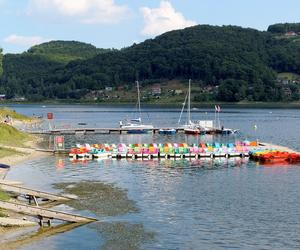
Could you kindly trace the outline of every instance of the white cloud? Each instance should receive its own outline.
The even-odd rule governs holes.
[[[48,41],[51,39],[46,39],[42,37],[38,36],[24,36],[13,34],[12,34],[3,39],[4,42],[10,44],[22,46],[31,46],[43,43]]]
[[[56,14],[63,16],[71,17],[76,18],[82,23],[92,24],[101,23],[114,23],[118,22],[123,19],[127,15],[129,11],[127,6],[123,5],[118,5],[112,0],[30,0],[28,8],[28,14],[32,15],[37,14],[43,13],[47,13],[51,15]]]
[[[148,7],[142,7],[140,10],[143,14],[145,25],[142,31],[142,35],[149,36],[158,35],[164,33],[164,32],[173,30],[180,29],[198,24],[193,21],[185,19],[185,17],[179,12],[175,10],[169,1],[161,1],[159,8],[154,8],[152,9]]]

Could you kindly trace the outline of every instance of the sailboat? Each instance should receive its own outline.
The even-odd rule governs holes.
[[[139,83],[140,82],[136,81],[137,86],[138,104],[138,111],[139,117],[137,118],[132,119],[129,121],[120,121],[120,128],[127,131],[128,134],[140,134],[145,133],[152,132],[154,127],[151,125],[143,124],[142,122],[141,113],[140,96]]]
[[[220,116],[221,109],[219,105],[215,105],[215,125],[216,127],[214,129],[217,134],[228,135],[232,134],[236,134],[238,131],[238,129],[225,128],[223,125],[221,127]]]
[[[189,86],[188,93],[186,97],[184,102],[183,107],[181,114],[182,115],[186,101],[187,98],[188,100],[187,117],[187,124],[183,126],[184,130],[184,133],[187,134],[192,134],[196,135],[205,132],[203,131],[202,131],[198,124],[194,123],[191,119],[191,100],[191,79],[189,79]],[[180,119],[181,119],[180,117],[179,121],[180,123]]]

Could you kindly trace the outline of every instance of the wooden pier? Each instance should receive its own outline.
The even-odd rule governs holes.
[[[28,133],[35,134],[40,134],[59,135],[75,135],[102,134],[127,134],[130,129],[118,128],[60,128],[62,129],[56,128],[58,129],[47,130],[31,131],[27,131]],[[184,133],[184,128],[169,128],[171,127],[165,128],[162,127],[160,128],[147,129],[149,132],[154,134],[159,133],[159,130],[164,129],[175,129],[177,134],[178,133]],[[213,129],[209,131],[206,131],[207,134],[216,134],[221,133],[221,130],[215,129]]]
[[[33,199],[40,198],[41,198],[53,201],[62,201],[60,202],[71,200],[72,198],[64,196],[58,195],[53,194],[36,190],[27,188],[25,187],[8,184],[0,181],[0,189],[4,190],[5,191],[12,192],[17,194],[21,194],[29,197]]]
[[[260,141],[259,146],[262,149],[266,148],[264,149],[271,149],[269,148],[275,149],[279,151],[289,152],[293,153],[297,153],[299,154],[300,152],[298,152],[295,150],[288,147],[274,144],[271,143],[261,142]]]
[[[73,198],[65,196],[53,194],[46,192],[41,191],[20,186],[8,184],[4,182],[0,182],[0,189],[20,195],[24,195],[28,199],[30,204],[33,199],[35,206],[33,206],[17,203],[2,201],[0,201],[0,208],[10,210],[19,213],[26,214],[37,217],[40,221],[41,227],[45,221],[50,225],[51,220],[54,219],[65,221],[73,223],[88,223],[96,220],[96,219],[68,213],[56,211],[40,207],[40,205],[38,202],[38,198],[49,201],[59,203],[73,199]],[[46,203],[42,203],[42,207],[43,205]]]
[[[37,207],[26,205],[10,202],[4,201],[0,201],[0,208],[13,211],[19,213],[26,214],[32,216],[34,216],[40,219],[40,224],[42,224],[46,219],[48,224],[50,224],[50,220],[54,219],[75,223],[88,223],[94,221],[96,221],[96,219],[88,217],[81,216],[63,212]]]

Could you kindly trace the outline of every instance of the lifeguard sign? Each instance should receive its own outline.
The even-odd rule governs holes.
[[[51,112],[47,113],[47,118],[48,120],[52,120],[53,118],[53,114],[54,113]]]
[[[65,149],[64,140],[64,136],[55,136],[54,139],[54,147],[55,151],[63,150]]]

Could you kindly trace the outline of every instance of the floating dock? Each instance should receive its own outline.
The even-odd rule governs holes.
[[[260,142],[259,144],[259,148],[264,149],[269,149],[271,148],[279,151],[283,151],[288,152],[300,154],[296,150],[289,148],[285,146],[282,146],[270,143]]]
[[[202,143],[198,145],[188,145],[185,143],[170,143],[158,144],[154,143],[148,144],[130,144],[126,145],[121,143],[117,145],[113,144],[112,145],[104,144],[95,144],[91,146],[87,144],[78,148],[72,148],[69,153],[69,157],[75,160],[79,159],[86,160],[111,158],[114,159],[120,159],[124,158],[129,159],[195,159],[208,158],[212,159],[217,158],[234,158],[238,157],[241,158],[250,157],[254,152],[271,151],[276,151],[300,154],[299,153],[289,148],[268,143],[259,143],[255,141],[251,142],[246,141],[244,142],[239,142],[236,144],[231,143],[225,144],[214,143],[212,144],[206,144]]]
[[[175,153],[167,154],[129,154],[113,153],[107,156],[103,157],[96,154],[74,155],[70,156],[71,159],[84,159],[88,160],[97,159],[102,159],[106,158],[119,159],[125,158],[130,159],[157,159],[155,158],[164,159],[192,159],[211,158],[209,159],[218,158],[232,158],[237,157],[242,158],[249,157],[249,153],[245,152],[246,153],[235,153],[229,154],[219,153],[221,154],[215,153],[193,154],[187,153],[189,154],[173,154]]]
[[[60,129],[56,128],[58,129],[47,130],[31,131],[27,131],[28,133],[35,134],[40,134],[59,135],[77,135],[100,134],[126,134],[132,129],[116,128],[62,128]],[[164,128],[163,127],[159,128],[147,129],[149,132],[154,134],[159,133],[159,130],[164,129],[172,129],[176,130],[176,133],[184,133],[184,128]],[[222,131],[218,129],[213,129],[209,131],[206,131],[206,134],[221,134]]]

